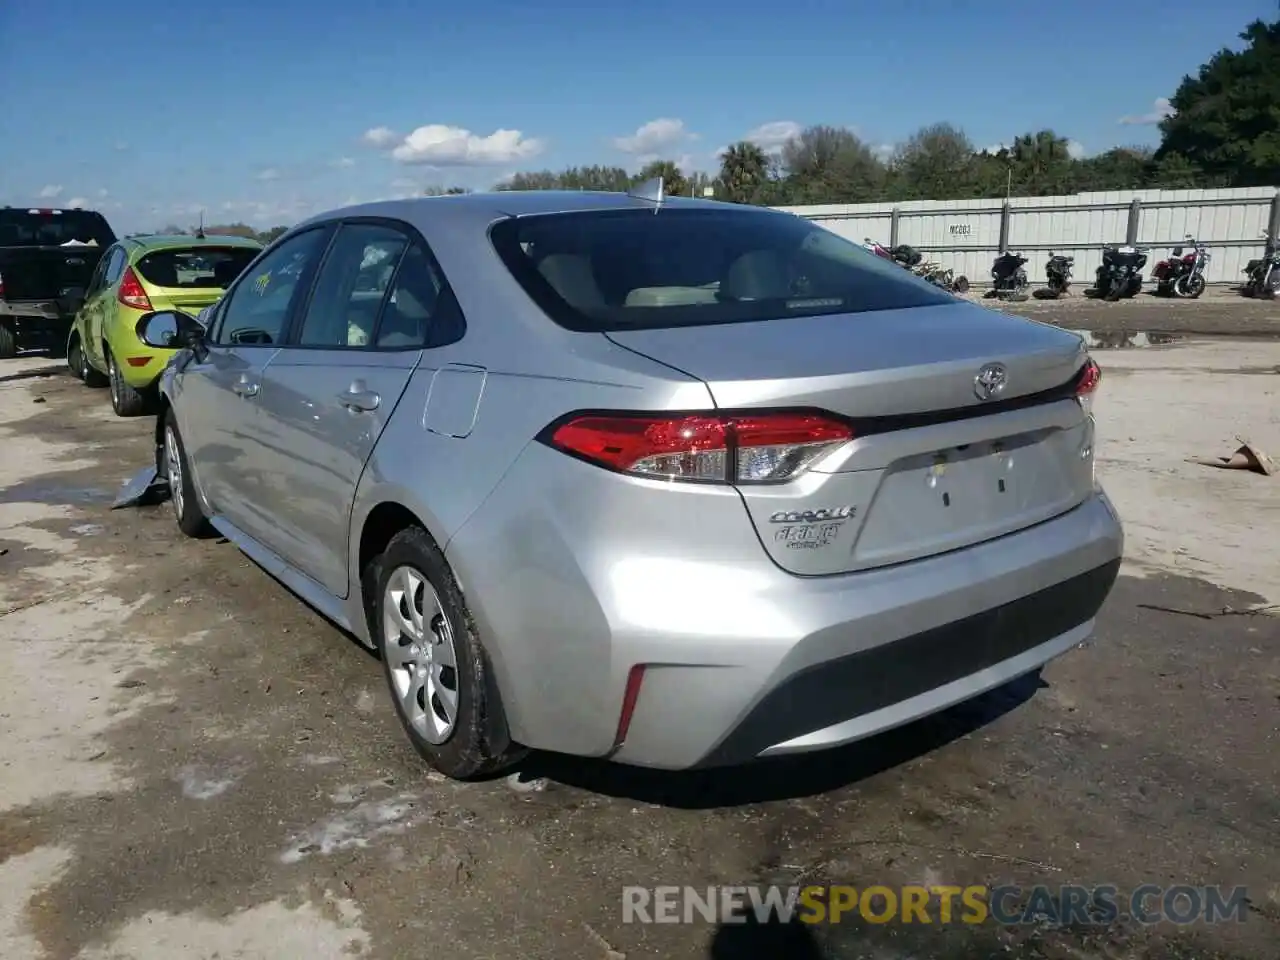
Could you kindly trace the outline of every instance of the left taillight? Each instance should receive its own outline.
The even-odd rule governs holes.
[[[804,412],[773,412],[769,413],[663,415],[647,414],[582,414],[563,419],[544,432],[542,439],[549,445],[574,457],[620,473],[662,480],[733,484],[758,484],[779,483],[794,479],[831,451],[854,438],[853,430],[845,423],[827,415]]]
[[[148,296],[132,267],[127,267],[122,276],[118,292],[118,299],[121,304],[140,310],[150,311],[152,306]]]
[[[1088,358],[1084,366],[1077,377],[1075,393],[1078,400],[1087,413],[1091,411],[1093,397],[1099,386],[1102,375],[1101,369],[1092,358]]]

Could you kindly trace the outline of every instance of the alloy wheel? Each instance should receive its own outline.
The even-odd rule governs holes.
[[[166,470],[170,496],[178,522],[181,523],[184,512],[184,494],[182,465],[180,452],[175,431],[172,426],[166,426],[164,440],[165,448]]]
[[[383,654],[387,658],[393,689],[404,717],[413,730],[431,744],[443,744],[453,732],[458,717],[459,695],[457,652],[452,626],[436,591],[419,571],[409,566],[400,566],[388,578],[382,602]]]

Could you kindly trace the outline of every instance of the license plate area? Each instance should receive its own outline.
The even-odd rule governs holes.
[[[1071,429],[1049,429],[1007,438],[983,441],[903,458],[891,465],[884,473],[853,547],[854,566],[858,568],[887,564],[939,553],[997,537],[1051,518],[1082,502],[1092,490],[1092,425],[1087,422]]]

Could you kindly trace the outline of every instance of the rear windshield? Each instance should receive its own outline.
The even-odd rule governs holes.
[[[253,248],[201,246],[193,249],[173,248],[147,254],[138,261],[136,268],[147,282],[160,287],[196,289],[222,289],[228,286],[261,251]]]
[[[756,208],[666,209],[579,212],[512,218],[496,223],[490,234],[497,253],[524,290],[560,325],[578,331],[606,331],[744,322],[839,313],[856,313],[953,303],[954,297],[889,261],[809,221],[793,215]]]
[[[78,210],[38,210],[34,212],[18,208],[2,208],[0,212],[0,247],[35,246],[57,246],[74,243],[107,247],[116,242],[116,236],[102,215],[94,211]]]

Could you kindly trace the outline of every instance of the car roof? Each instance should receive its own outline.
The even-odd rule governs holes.
[[[178,247],[183,248],[194,248],[204,246],[226,247],[231,246],[260,249],[264,246],[256,239],[231,235],[208,235],[202,238],[191,235],[152,235],[128,237],[124,241],[131,244],[136,252],[148,251]]]
[[[316,215],[296,225],[294,229],[334,219],[361,217],[385,217],[409,222],[430,221],[455,227],[484,227],[497,220],[515,217],[598,210],[654,209],[653,202],[623,193],[595,191],[530,190],[451,195],[380,201],[344,207]],[[769,209],[686,197],[666,196],[662,206],[680,209],[738,210],[777,214]]]

